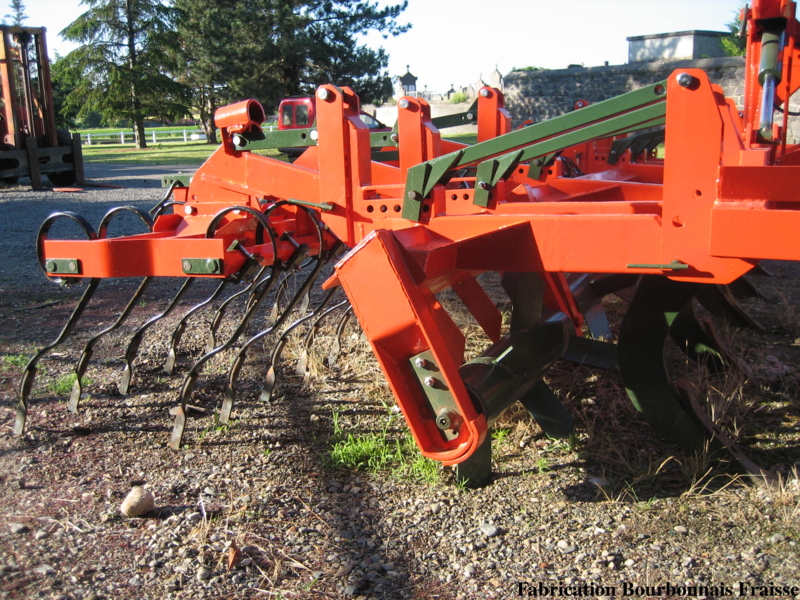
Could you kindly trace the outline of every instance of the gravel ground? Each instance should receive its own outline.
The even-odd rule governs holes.
[[[53,210],[75,210],[95,224],[109,207],[126,204],[148,208],[162,196],[155,172],[108,172],[89,170],[94,181],[126,182],[126,189],[93,188],[80,193],[31,192],[20,188],[0,192],[2,274],[0,322],[0,598],[277,598],[450,599],[582,596],[589,597],[793,597],[800,589],[799,539],[800,491],[792,471],[800,462],[800,411],[796,373],[800,341],[798,270],[795,264],[772,263],[776,277],[753,277],[766,299],[749,301],[748,308],[765,326],[766,331],[729,331],[730,342],[755,371],[756,380],[709,380],[714,389],[730,391],[736,406],[723,417],[756,458],[787,477],[773,490],[749,485],[736,476],[709,468],[703,457],[687,456],[655,435],[625,400],[617,371],[600,371],[558,363],[547,379],[577,419],[576,437],[569,442],[550,440],[519,410],[511,411],[495,434],[494,483],[477,491],[458,488],[449,469],[414,468],[413,453],[379,471],[335,468],[329,456],[333,444],[348,437],[405,443],[405,428],[359,330],[351,324],[345,330],[342,356],[331,358],[332,335],[320,335],[306,378],[292,375],[299,345],[287,347],[277,398],[270,405],[257,401],[270,345],[258,350],[246,365],[231,427],[218,426],[213,419],[230,354],[209,365],[192,400],[197,406],[180,453],[166,446],[181,376],[167,377],[161,369],[175,315],[146,334],[130,395],[120,397],[117,388],[126,341],[137,326],[164,306],[177,281],[157,285],[135,309],[129,324],[97,346],[79,414],[67,412],[58,384],[73,365],[91,331],[109,323],[135,287],[134,280],[105,284],[77,336],[44,360],[32,396],[28,431],[22,439],[12,435],[13,405],[23,357],[55,337],[69,310],[78,290],[60,290],[45,280],[36,264],[33,239],[39,223]],[[143,486],[155,496],[155,509],[141,518],[125,518],[119,505],[133,486]],[[186,332],[178,362],[183,371],[202,350],[206,314]],[[210,293],[211,286],[198,285],[186,306]],[[619,301],[608,301],[613,318]]]

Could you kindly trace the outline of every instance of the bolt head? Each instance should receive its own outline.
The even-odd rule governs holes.
[[[428,387],[434,387],[436,384],[436,379],[432,377],[426,377],[424,380],[424,384]]]
[[[484,181],[479,181],[477,185],[478,188],[482,190],[486,190],[490,187],[488,183]]]
[[[47,271],[52,273],[56,271],[57,269],[57,264],[55,261],[51,260],[47,261],[45,266]]]
[[[186,272],[190,271],[192,266],[190,261],[186,260],[185,259],[182,263],[183,270]]]
[[[206,266],[209,271],[210,272],[215,273],[217,270],[217,264],[215,260],[213,259],[207,259],[206,262]]]
[[[390,136],[391,141],[396,143],[399,141],[399,137],[398,134],[394,133]]]
[[[420,194],[418,192],[411,190],[413,191],[408,192],[408,198],[412,200],[420,200],[421,198]]]
[[[488,98],[490,95],[490,91],[486,88],[482,88],[480,91],[480,93],[481,97]]]
[[[694,82],[694,78],[690,74],[686,73],[681,73],[676,76],[677,83],[682,87],[689,87]]]
[[[186,215],[190,215],[194,214],[194,209],[193,207],[189,205],[185,205],[184,208],[184,214]]]
[[[317,93],[317,97],[321,100],[325,101],[328,100],[329,96],[329,91],[325,88],[321,88]]]
[[[404,99],[401,99],[399,103],[399,107],[403,109],[407,109],[409,105],[409,104],[408,100]]]
[[[70,261],[68,264],[68,270],[73,273],[76,273],[78,269],[77,262],[75,261]]]
[[[425,368],[427,363],[426,363],[425,359],[421,358],[417,358],[415,361],[415,364],[417,368]]]
[[[466,116],[467,119],[469,120],[473,120],[475,117],[473,113],[472,112],[468,112]]]

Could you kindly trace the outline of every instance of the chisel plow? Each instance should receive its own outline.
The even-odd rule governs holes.
[[[191,398],[205,365],[222,352],[234,353],[217,419],[228,422],[236,398],[238,376],[251,348],[269,338],[275,342],[265,370],[261,400],[273,397],[282,350],[293,331],[305,331],[307,348],[322,320],[332,313],[356,316],[422,454],[457,468],[471,486],[486,483],[491,472],[490,427],[518,399],[550,437],[569,436],[573,419],[542,377],[558,359],[604,368],[618,366],[630,399],[656,431],[690,450],[727,448],[753,476],[770,479],[771,474],[748,460],[702,408],[688,384],[673,382],[665,366],[665,342],[670,337],[693,359],[715,369],[747,369],[720,341],[709,321],[695,315],[696,303],[741,325],[757,326],[736,300],[757,293],[743,277],[764,259],[800,260],[799,147],[787,142],[788,101],[800,83],[793,75],[799,59],[794,1],[758,0],[743,14],[748,26],[746,96],[742,112],[700,69],[678,70],[665,81],[513,131],[501,91],[481,88],[476,107],[478,142],[470,146],[443,139],[424,99],[401,98],[395,132],[371,134],[359,118],[359,99],[350,89],[323,84],[316,92],[318,116],[312,129],[287,132],[263,132],[264,110],[254,99],[223,108],[215,114],[223,144],[189,181],[172,181],[166,199],[149,213],[135,211],[148,231],[138,235],[108,238],[108,223],[126,208],[110,212],[97,229],[73,213],[55,213],[42,224],[37,243],[39,261],[47,277],[62,283],[88,278],[86,290],[60,336],[29,361],[20,386],[16,433],[24,431],[29,395],[39,359],[68,336],[103,278],[142,277],[142,284],[114,324],[88,341],[81,355],[69,408],[77,410],[83,376],[97,340],[120,325],[154,276],[186,278],[169,307],[136,330],[127,347],[119,391],[129,393],[137,351],[147,329],[172,310],[196,279],[215,278],[219,285],[208,299],[186,311],[171,334],[165,371],[176,371],[176,356],[186,324],[205,308],[216,306],[205,352],[182,376],[170,447],[181,448]],[[465,361],[465,335],[439,300],[445,289],[454,292],[492,343],[477,358]],[[480,282],[484,272],[498,272],[513,309],[509,325]],[[612,331],[601,300],[615,293],[630,303],[618,331]],[[292,164],[257,154],[259,149],[301,145],[308,149]],[[76,223],[87,239],[53,239],[48,232],[59,219]],[[222,336],[217,328],[229,305],[243,305],[238,324]],[[258,311],[264,326],[252,331]]]

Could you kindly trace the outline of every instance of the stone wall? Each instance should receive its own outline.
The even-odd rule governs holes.
[[[515,126],[529,118],[536,122],[548,119],[572,111],[576,100],[586,100],[593,104],[665,79],[676,69],[701,68],[709,74],[711,81],[720,85],[728,96],[734,98],[740,107],[743,97],[744,59],[739,57],[722,58],[693,60],[670,60],[622,65],[535,71],[514,71],[506,76],[504,92],[507,108],[512,116]]]

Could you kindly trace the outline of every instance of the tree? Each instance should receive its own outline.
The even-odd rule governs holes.
[[[741,19],[741,12],[746,6],[744,3],[736,13],[736,18],[732,21],[725,24],[731,32],[729,36],[721,39],[722,48],[727,56],[744,56],[746,53],[746,39],[741,33],[741,29],[744,25]]]
[[[4,15],[5,22],[9,22],[13,25],[21,26],[28,17],[25,13],[25,3],[21,0],[11,0],[8,7],[12,10],[10,14]]]
[[[175,41],[173,26],[173,9],[157,0],[81,0],[90,8],[61,32],[63,38],[83,44],[64,58],[66,63],[63,67],[78,84],[65,101],[66,111],[78,106],[78,117],[95,110],[100,113],[106,123],[121,119],[129,120],[133,124],[136,148],[145,148],[144,121],[147,117],[170,119],[188,115],[187,101],[189,90],[169,76],[167,70],[175,67],[170,62],[170,47]]]
[[[178,77],[195,91],[195,107],[200,115],[209,141],[216,140],[212,113],[220,104],[251,97],[259,99],[270,112],[282,98],[293,95],[310,95],[320,84],[329,83],[352,87],[364,102],[379,101],[392,95],[392,84],[387,72],[388,58],[382,48],[374,50],[358,43],[358,35],[376,30],[385,37],[405,32],[410,26],[398,24],[397,19],[407,5],[407,1],[381,8],[374,2],[358,0],[175,0],[182,67]]]

